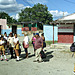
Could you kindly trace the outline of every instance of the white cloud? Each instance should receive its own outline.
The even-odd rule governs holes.
[[[4,11],[8,13],[18,12],[22,9],[26,7],[22,4],[17,4],[16,0],[0,0],[0,11]]]
[[[19,14],[18,13],[15,15],[11,15],[12,18],[18,20],[19,18]],[[32,8],[30,6],[26,6],[25,8]],[[20,12],[21,12],[21,11],[20,10]]]
[[[66,16],[70,13],[66,12],[64,12],[56,10],[50,10],[52,11],[48,11],[53,15],[54,19],[56,17],[61,17]]]
[[[18,20],[19,18],[19,14],[14,15],[10,16],[14,19]]]

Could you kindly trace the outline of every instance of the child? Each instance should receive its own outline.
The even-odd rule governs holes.
[[[14,48],[17,58],[16,62],[17,61],[19,61],[19,39],[17,38],[17,34],[15,34],[14,41],[15,48]]]
[[[1,56],[1,61],[3,61],[2,52],[3,52],[5,60],[8,61],[6,58],[4,46],[3,36],[1,36],[0,44],[0,48]]]

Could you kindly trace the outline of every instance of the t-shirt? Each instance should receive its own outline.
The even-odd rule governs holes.
[[[14,41],[13,37],[9,37],[8,40],[9,44],[11,44],[11,47],[14,47],[13,41]]]
[[[14,38],[14,43],[16,43],[20,40],[18,38]]]
[[[6,41],[8,39],[5,35],[4,37]]]
[[[35,49],[38,49],[42,47],[43,40],[40,36],[39,38],[36,38],[35,43]]]
[[[34,45],[35,43],[36,38],[34,37],[31,38],[34,40],[33,43]]]
[[[2,40],[0,40],[0,44],[4,44],[4,41]]]
[[[29,44],[29,37],[27,36],[25,36],[23,42],[24,40],[25,44]]]

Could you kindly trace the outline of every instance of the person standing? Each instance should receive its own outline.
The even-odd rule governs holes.
[[[8,61],[6,57],[5,52],[4,43],[3,36],[1,36],[0,44],[0,48],[1,56],[1,61],[3,61],[2,52],[3,52],[5,60]]]
[[[17,61],[19,61],[19,40],[17,36],[17,34],[13,35],[15,36],[14,39],[14,48],[17,58],[16,62]]]
[[[35,57],[37,58],[32,62],[38,62],[36,61],[41,62],[43,61],[40,54],[41,50],[43,50],[43,40],[39,35],[39,33],[36,33],[36,38],[35,43],[36,55]]]
[[[8,39],[9,44],[9,48],[11,55],[11,59],[14,58],[13,53],[13,46],[14,48],[13,40],[14,40],[11,32]]]
[[[29,42],[29,38],[26,32],[24,35],[25,36],[23,42],[23,46],[25,50],[26,56],[27,59],[28,57],[28,52]]]
[[[7,42],[8,39],[6,31],[4,34],[4,38]]]
[[[47,47],[46,46],[45,40],[44,33],[42,33],[41,36],[43,40],[43,48]]]
[[[34,50],[34,54],[35,56],[35,52],[36,50],[34,46],[35,44],[36,36],[33,32],[32,42]]]

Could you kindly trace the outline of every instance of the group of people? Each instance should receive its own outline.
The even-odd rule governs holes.
[[[10,33],[8,37],[7,38],[7,33],[5,32],[3,37],[1,34],[0,41],[0,51],[1,57],[1,61],[3,61],[3,54],[6,61],[8,61],[8,59],[7,59],[5,54],[5,50],[7,50],[8,54],[10,51],[11,57],[11,59],[16,58],[18,59],[15,61],[19,61],[19,56],[21,52],[20,50],[21,48],[20,49],[21,46],[19,42],[19,40],[16,33],[15,32],[14,37],[11,31],[11,33]],[[34,62],[38,62],[36,61],[41,62],[42,62],[42,57],[41,59],[40,51],[44,49],[42,48],[46,47],[44,45],[45,39],[44,34],[41,34],[41,36],[39,36],[39,33],[35,33],[33,34],[34,36],[32,38],[32,42],[34,50],[34,54],[36,58],[34,61]],[[26,32],[24,35],[25,36],[23,42],[23,47],[26,53],[26,58],[28,58],[28,54],[29,42],[29,38]],[[14,55],[15,53],[15,57]]]
[[[19,61],[19,50],[18,52],[19,48],[19,40],[16,33],[15,32],[14,37],[11,31],[11,33],[10,33],[8,37],[7,38],[7,33],[5,31],[4,35],[5,36],[1,35],[0,40],[0,51],[1,57],[1,61],[3,61],[3,54],[6,61],[8,61],[5,54],[5,49],[6,51],[7,49],[8,53],[10,52],[8,50],[10,50],[11,58],[12,60],[12,58],[17,58],[16,62],[17,61]],[[13,50],[15,54],[15,57],[13,55]]]

